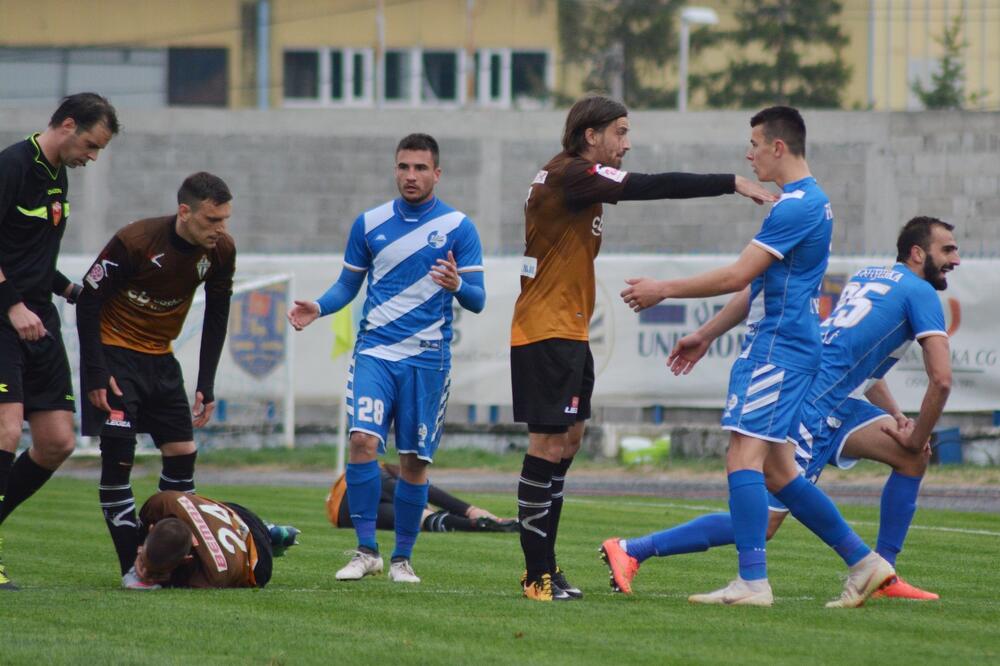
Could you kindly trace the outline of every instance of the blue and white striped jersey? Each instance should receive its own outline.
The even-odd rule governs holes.
[[[806,402],[815,405],[820,414],[830,414],[849,397],[861,398],[871,381],[882,378],[903,355],[913,340],[935,335],[947,335],[942,306],[934,287],[900,262],[890,267],[868,267],[857,272],[844,287],[836,307],[820,327],[823,345],[820,368],[806,397]]]
[[[829,200],[812,176],[785,185],[780,199],[774,205],[752,242],[778,259],[752,282],[747,327],[741,357],[800,371],[813,373],[816,369],[820,354],[818,310],[819,287],[828,262],[832,234],[833,216]]]
[[[427,368],[448,369],[450,365],[450,349],[453,294],[434,283],[428,273],[438,258],[446,259],[449,249],[453,252],[460,273],[483,270],[482,249],[475,225],[463,214],[435,198],[419,206],[414,206],[399,198],[365,212],[354,221],[345,252],[345,264],[348,269],[367,272],[367,291],[355,352]]]

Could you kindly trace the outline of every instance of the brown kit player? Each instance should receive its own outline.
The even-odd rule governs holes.
[[[101,252],[84,279],[84,289],[78,304],[77,323],[80,341],[82,391],[87,397],[82,410],[82,434],[100,437],[102,469],[99,491],[101,504],[124,575],[132,565],[138,544],[134,499],[130,482],[137,433],[148,433],[163,456],[159,490],[195,491],[193,477],[196,454],[192,428],[206,425],[214,409],[214,380],[226,333],[236,254],[234,241],[225,229],[232,210],[231,193],[221,178],[201,171],[188,177],[178,191],[177,215],[139,220],[120,229]],[[206,296],[198,378],[193,409],[189,406],[180,367],[173,355],[171,342],[179,335],[197,289],[203,283]]]
[[[556,562],[554,546],[562,507],[564,478],[581,442],[585,422],[590,416],[595,371],[587,337],[595,302],[594,260],[600,250],[603,228],[603,204],[629,200],[649,200],[714,196],[736,192],[760,203],[777,198],[760,185],[734,174],[640,173],[620,171],[623,156],[630,148],[628,111],[622,103],[602,96],[589,96],[577,102],[569,111],[562,140],[563,151],[551,159],[533,179],[525,205],[525,251],[521,272],[521,292],[514,310],[511,338],[511,372],[515,421],[529,424],[529,448],[524,460],[517,495],[526,572],[522,577],[522,591],[527,598],[544,601],[580,598],[582,593],[568,582]]]
[[[287,548],[297,543],[295,538],[299,531],[292,526],[267,525],[254,513],[241,505],[177,491],[161,491],[149,498],[140,509],[137,532],[143,543],[137,550],[133,567],[125,586],[130,589],[150,590],[162,587],[219,588],[264,587],[272,577],[273,558],[282,555]]]

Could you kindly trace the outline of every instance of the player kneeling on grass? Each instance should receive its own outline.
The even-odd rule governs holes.
[[[272,577],[272,560],[297,542],[299,531],[293,527],[267,524],[250,510],[236,503],[222,502],[191,494],[174,491],[158,492],[148,499],[140,511],[140,524],[136,531],[143,543],[138,547],[134,565],[123,578],[123,588],[139,590],[150,590],[166,587],[217,588],[264,587]]]
[[[124,574],[133,563],[137,549],[135,503],[130,483],[137,433],[149,433],[163,457],[159,489],[194,492],[195,445],[192,428],[206,425],[215,407],[213,391],[215,376],[226,334],[236,255],[234,240],[225,230],[232,211],[231,193],[221,178],[201,171],[186,178],[177,193],[178,207],[174,215],[136,221],[119,230],[102,251],[85,278],[77,310],[77,325],[80,341],[82,391],[87,397],[82,410],[82,434],[100,437],[102,466],[98,497]],[[199,285],[205,284],[205,308],[194,406],[190,407],[179,363],[174,357],[171,343],[180,333]]]
[[[827,464],[848,469],[861,458],[885,463],[893,469],[883,488],[876,552],[894,566],[916,510],[918,490],[930,456],[927,441],[945,406],[951,380],[950,353],[942,306],[935,292],[947,288],[945,275],[961,263],[951,225],[932,217],[915,217],[902,228],[897,241],[897,263],[892,266],[873,266],[858,271],[844,287],[837,306],[820,328],[823,342],[820,368],[807,393],[793,439],[796,446],[796,462],[804,472],[797,484],[815,483]],[[734,543],[733,521],[729,513],[716,513],[646,536],[624,540],[613,538],[603,542],[600,553],[610,567],[612,588],[631,594],[631,583],[641,562],[652,556],[671,556]],[[921,345],[928,383],[916,422],[905,417],[882,379],[915,339]],[[748,304],[742,293],[699,330],[681,339],[669,357],[674,374],[688,374],[717,337],[740,322]],[[915,587],[898,577],[872,595],[930,601],[939,596]],[[787,508],[772,494],[767,539],[775,533],[787,515]],[[863,390],[867,400],[852,397]]]

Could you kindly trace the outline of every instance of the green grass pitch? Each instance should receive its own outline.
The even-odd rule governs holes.
[[[533,664],[854,664],[997,663],[1000,659],[1000,523],[996,515],[920,510],[899,565],[909,581],[941,593],[940,602],[875,601],[858,610],[826,610],[822,604],[840,592],[841,561],[802,527],[790,520],[769,547],[770,575],[777,601],[771,609],[692,606],[686,595],[720,587],[736,574],[733,548],[645,562],[628,597],[612,593],[596,548],[610,535],[634,536],[685,520],[724,504],[652,498],[569,497],[564,511],[558,550],[562,566],[586,595],[583,601],[543,605],[520,599],[518,584],[522,563],[516,534],[422,534],[413,563],[423,582],[415,586],[390,583],[385,576],[342,584],[332,578],[353,543],[353,531],[331,529],[323,512],[324,489],[203,486],[204,495],[243,503],[268,519],[301,527],[301,544],[276,561],[273,582],[263,590],[129,592],[120,589],[111,543],[100,515],[94,484],[57,477],[3,525],[4,559],[21,591],[0,593],[0,664],[372,664],[376,663]],[[878,508],[844,507],[846,517],[869,543],[875,541]],[[513,513],[513,497],[475,494],[472,500],[501,514]],[[135,484],[141,499],[153,491],[151,478]],[[392,534],[379,532],[382,549],[391,550]]]

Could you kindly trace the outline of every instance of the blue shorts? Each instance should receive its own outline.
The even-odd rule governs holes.
[[[785,443],[814,375],[748,359],[738,359],[732,367],[726,405],[721,421],[722,429],[776,443]]]
[[[851,469],[859,460],[845,456],[842,450],[851,434],[883,418],[892,419],[887,413],[866,400],[850,398],[846,401],[831,415],[825,417],[817,412],[809,404],[802,407],[800,422],[790,438],[796,446],[795,460],[802,474],[812,483],[816,483],[827,464],[843,469]],[[777,499],[769,495],[769,506],[772,510],[787,511],[786,507]]]
[[[415,454],[419,459],[431,462],[441,437],[450,385],[449,371],[423,368],[357,353],[350,368],[347,390],[347,410],[350,432],[363,432],[379,438],[379,453],[384,455],[390,423],[394,425],[395,444],[397,452]]]

